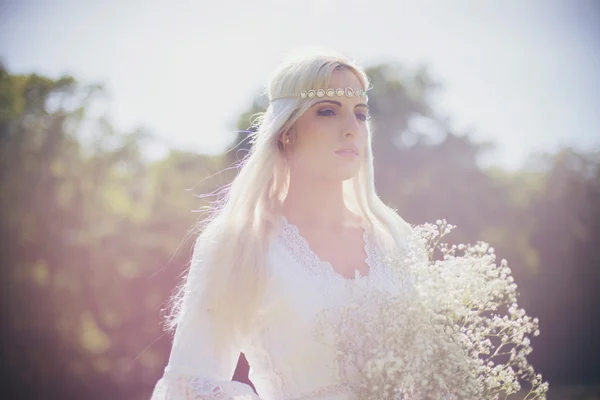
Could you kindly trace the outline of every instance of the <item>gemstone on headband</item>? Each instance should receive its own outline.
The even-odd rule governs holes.
[[[319,89],[317,90],[313,89],[303,90],[298,94],[283,95],[272,98],[271,101],[273,101],[282,98],[293,98],[298,97],[302,99],[310,99],[317,98],[338,96],[357,97],[363,97],[367,102],[368,98],[365,90],[363,90],[358,88],[354,89],[349,87],[345,89],[341,88],[337,88]]]

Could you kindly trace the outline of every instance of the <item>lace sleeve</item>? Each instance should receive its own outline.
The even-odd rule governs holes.
[[[167,373],[157,382],[150,400],[252,400],[260,399],[249,386],[236,381],[226,382],[220,382],[200,377],[182,374],[172,374]]]
[[[249,385],[231,381],[241,349],[241,338],[230,343],[218,352],[212,338],[211,320],[213,316],[210,309],[206,304],[202,304],[203,268],[206,264],[202,250],[202,240],[198,239],[196,243],[186,281],[184,294],[178,317],[178,322],[168,363],[160,380],[156,383],[151,400],[202,400],[259,399]]]

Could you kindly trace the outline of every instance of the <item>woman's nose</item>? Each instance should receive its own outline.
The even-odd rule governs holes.
[[[360,128],[356,117],[352,112],[349,117],[345,118],[345,122],[344,131],[345,136],[355,136]]]

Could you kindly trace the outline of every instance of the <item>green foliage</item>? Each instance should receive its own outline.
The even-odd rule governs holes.
[[[161,331],[161,312],[188,262],[197,220],[204,216],[191,213],[208,205],[208,199],[194,195],[212,193],[234,177],[216,173],[239,159],[251,146],[244,131],[236,140],[242,143],[222,156],[209,157],[173,149],[166,159],[150,162],[143,157],[143,146],[153,137],[143,130],[116,132],[107,119],[90,115],[91,104],[104,98],[102,86],[78,84],[71,76],[55,80],[35,75],[12,75],[0,67],[0,191],[1,275],[4,315],[2,357],[10,379],[3,393],[24,398],[148,399],[153,382],[161,375],[170,347],[170,337]],[[516,172],[479,168],[478,159],[489,144],[474,143],[467,135],[450,131],[444,118],[432,109],[430,97],[439,86],[424,68],[412,73],[399,65],[381,65],[368,69],[374,88],[369,92],[375,132],[376,183],[381,197],[412,224],[444,218],[458,226],[452,242],[470,242],[479,239],[493,243],[500,258],[508,258],[520,288],[523,306],[540,320],[542,335],[534,341],[534,365],[548,380],[593,381],[592,370],[600,366],[589,349],[599,349],[598,311],[588,308],[597,299],[600,259],[595,247],[600,236],[600,161],[597,154],[583,154],[567,149],[557,154],[532,156],[531,166]],[[266,99],[259,97],[238,120],[239,129],[249,129],[251,116],[264,110]]]
[[[62,398],[135,398],[126,394],[135,382],[148,388],[164,363],[170,337],[162,336],[159,310],[163,307],[189,257],[189,246],[194,220],[192,211],[206,205],[206,200],[198,199],[193,194],[215,190],[222,182],[209,176],[226,166],[223,157],[206,157],[191,153],[172,151],[167,159],[149,164],[142,156],[140,147],[149,136],[144,132],[116,133],[104,118],[94,119],[87,112],[91,102],[101,100],[103,88],[79,86],[69,76],[56,81],[38,76],[14,76],[4,73],[0,82],[0,98],[4,99],[0,113],[5,119],[0,132],[0,199],[3,293],[8,300],[5,330],[11,346],[3,346],[3,359],[11,367],[11,384],[22,389],[19,397],[35,396],[30,382],[55,382],[46,387],[58,398],[61,392],[60,383],[66,378],[83,383],[87,394],[68,393]],[[83,123],[93,126],[93,136],[81,136]],[[160,337],[162,345],[144,349]]]

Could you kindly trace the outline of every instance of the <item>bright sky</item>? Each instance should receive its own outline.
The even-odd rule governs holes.
[[[530,152],[552,150],[567,143],[581,149],[600,149],[600,2],[593,0],[411,1],[387,0],[334,0],[170,1],[0,0],[0,55],[12,73],[39,72],[55,78],[68,72],[84,83],[103,82],[110,93],[109,113],[118,129],[129,130],[142,125],[162,137],[167,144],[213,154],[231,143],[238,115],[247,108],[255,94],[264,89],[271,71],[289,50],[301,45],[321,45],[347,53],[365,66],[387,61],[405,63],[410,69],[428,63],[435,78],[445,84],[434,105],[444,114],[451,117],[453,129],[471,130],[474,138],[496,142],[499,149],[484,161],[513,168],[521,164]]]

